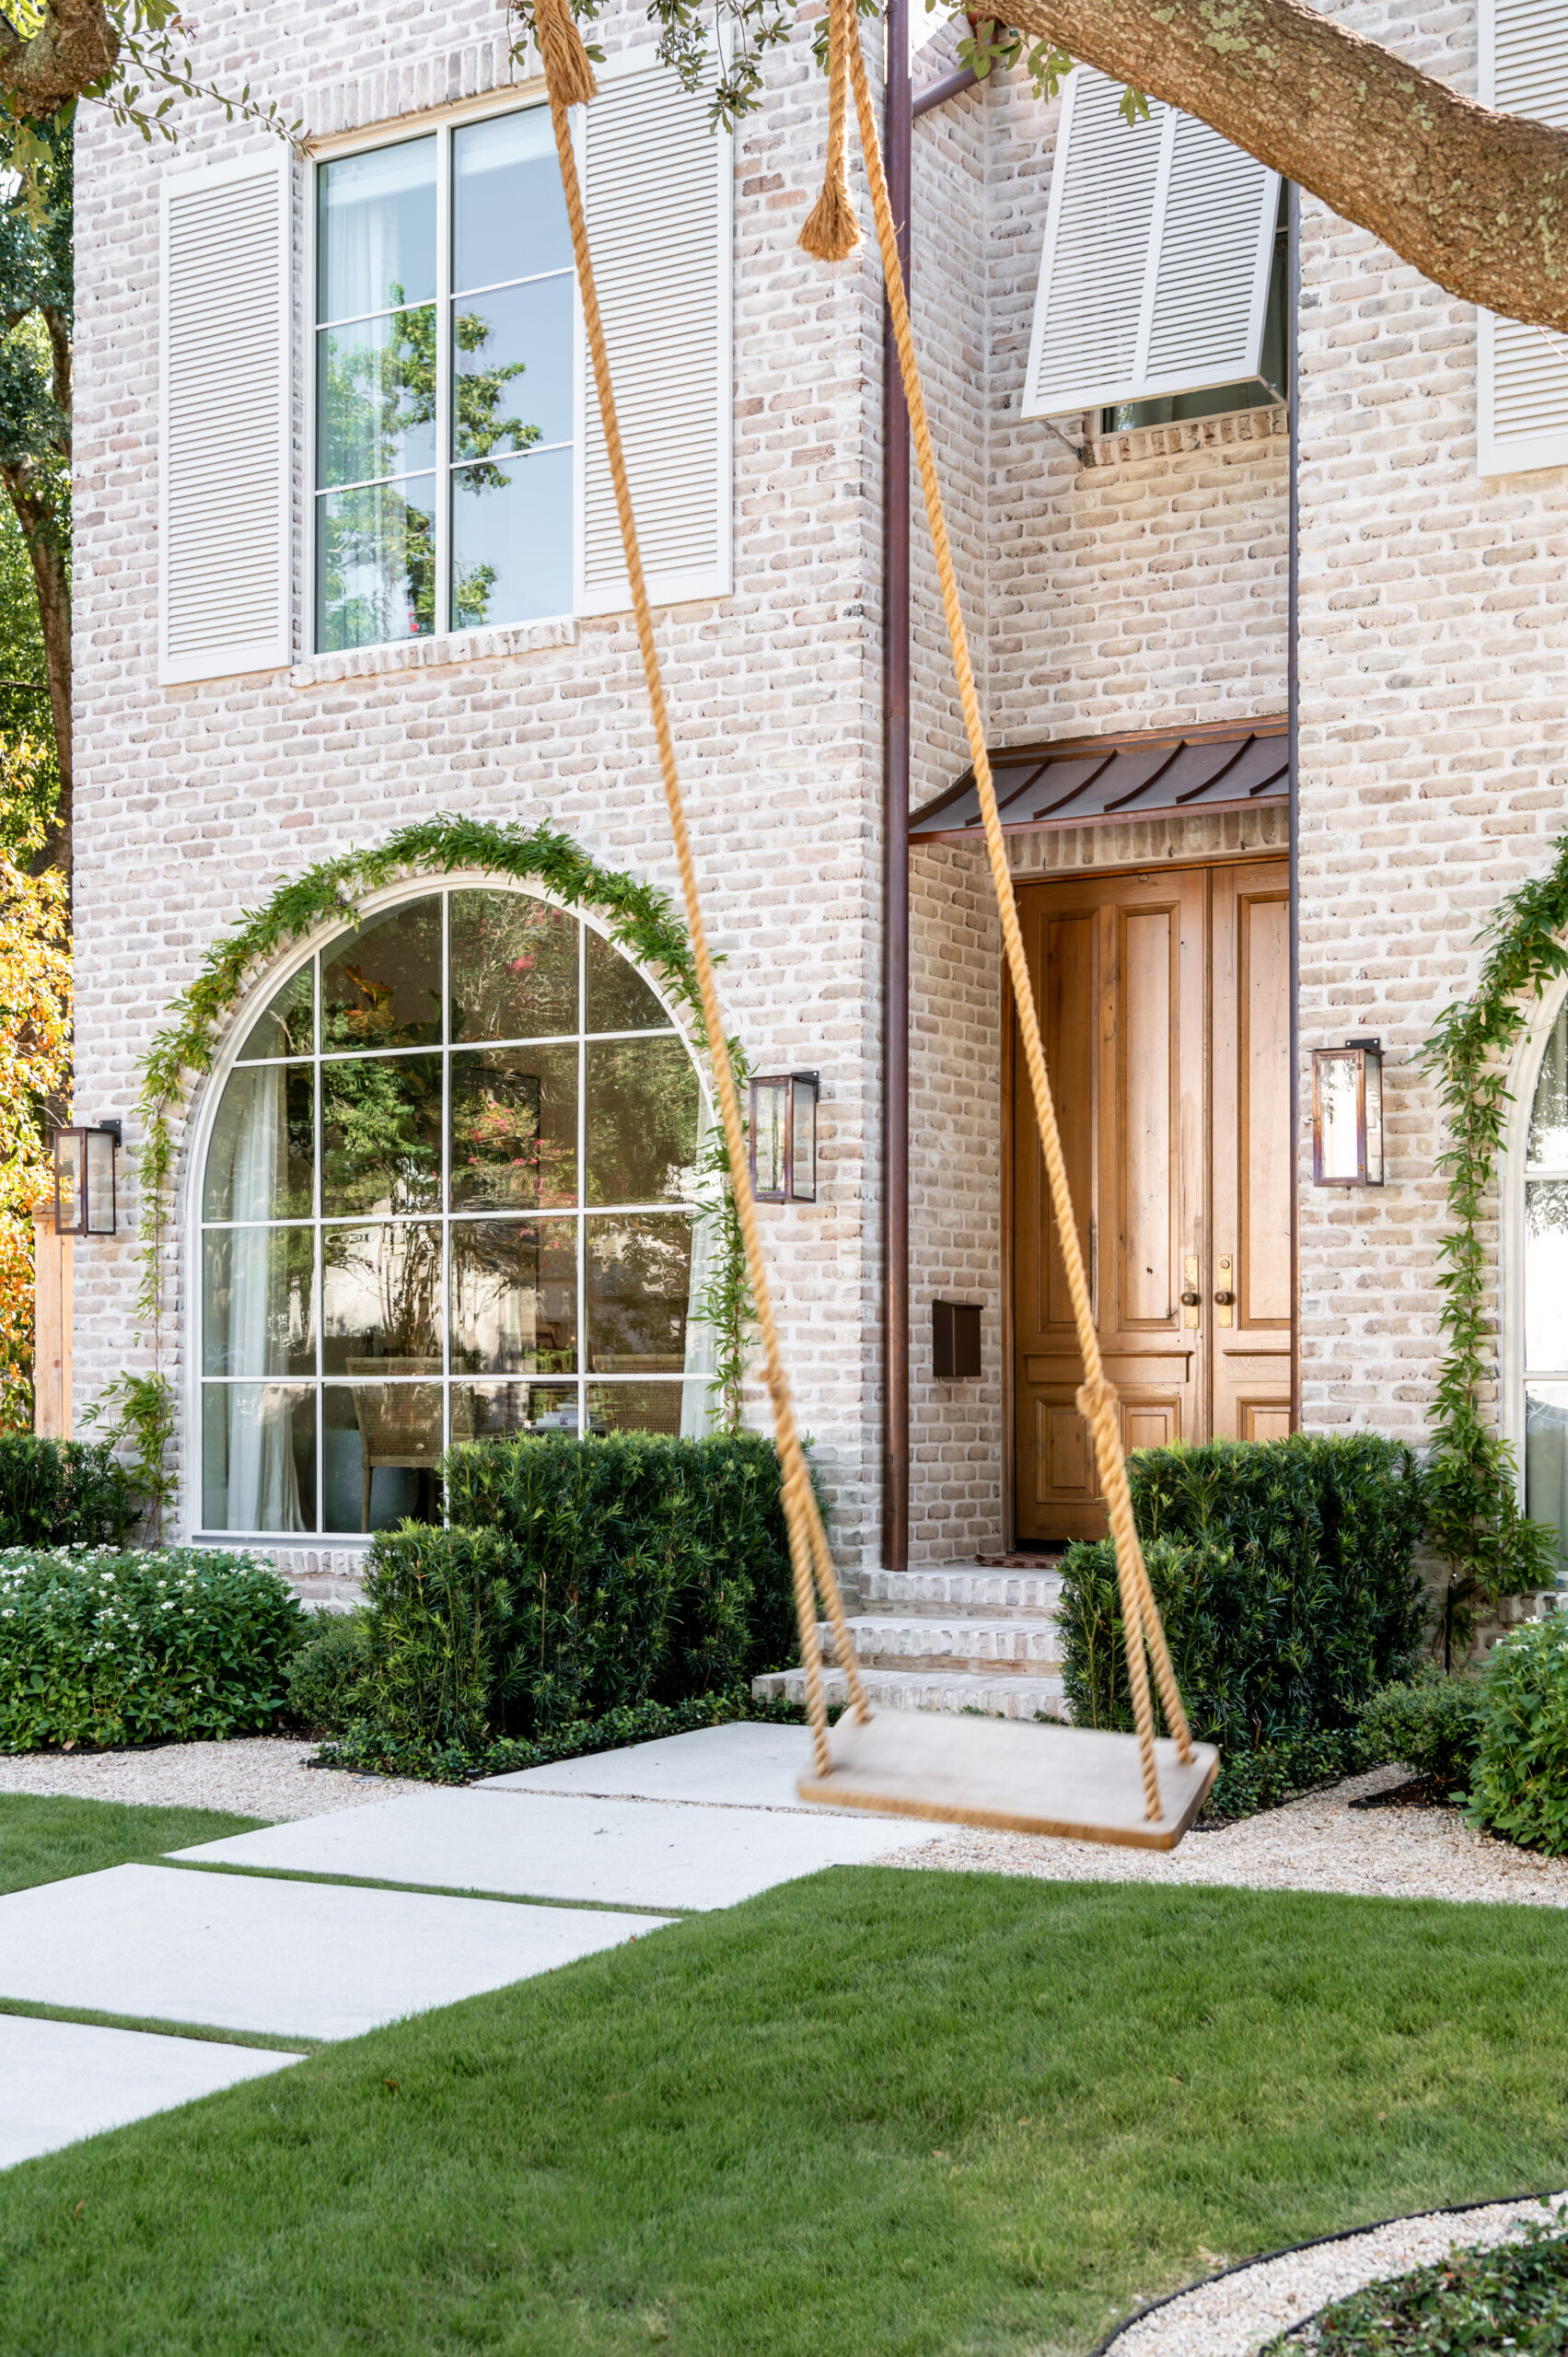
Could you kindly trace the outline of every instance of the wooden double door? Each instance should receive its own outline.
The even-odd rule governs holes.
[[[1019,905],[1105,1366],[1118,1387],[1128,1448],[1216,1437],[1271,1439],[1290,1430],[1293,1328],[1289,1107],[1289,904],[1286,864],[1275,860],[1021,887]],[[1088,1434],[1074,1398],[1083,1369],[1016,1027],[1011,1087],[1016,1530],[1020,1544],[1100,1534],[1105,1527]]]

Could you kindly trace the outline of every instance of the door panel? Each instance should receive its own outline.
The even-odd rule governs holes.
[[[1210,1437],[1272,1438],[1290,1427],[1288,885],[1283,862],[1257,862],[1237,868],[1098,877],[1021,888],[1019,908],[1103,1358],[1121,1396],[1124,1445],[1131,1449]],[[1101,1534],[1106,1527],[1086,1427],[1074,1403],[1082,1369],[1024,1062],[1015,1037],[1013,1106],[1015,1495],[1020,1544]]]
[[[1120,877],[1024,889],[1019,903],[1078,1224],[1107,1370],[1121,1390],[1130,1446],[1189,1435],[1198,1428],[1202,1370],[1201,1337],[1182,1326],[1179,1271],[1202,1228],[1205,885],[1201,870],[1139,879]],[[1014,1103],[1016,1504],[1022,1539],[1098,1535],[1105,1526],[1087,1431],[1074,1403],[1082,1369],[1022,1053],[1016,1054]]]
[[[1278,863],[1260,863],[1214,873],[1213,893],[1214,1275],[1208,1292],[1235,1292],[1233,1306],[1211,1301],[1203,1314],[1214,1317],[1213,1391],[1210,1430],[1215,1437],[1272,1437],[1288,1427],[1291,1389],[1291,1289],[1289,1147],[1289,884]]]

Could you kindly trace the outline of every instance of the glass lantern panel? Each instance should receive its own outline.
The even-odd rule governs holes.
[[[85,1138],[81,1132],[70,1131],[58,1133],[55,1143],[55,1176],[58,1232],[72,1235],[84,1232],[83,1180],[85,1166]]]
[[[1323,1180],[1356,1181],[1362,1175],[1359,1144],[1360,1056],[1352,1054],[1319,1057],[1317,1066],[1320,1168]]]
[[[788,1089],[786,1083],[759,1082],[753,1093],[755,1184],[759,1196],[782,1195],[785,1176],[785,1144]]]
[[[811,1202],[816,1200],[816,1138],[817,1094],[814,1083],[796,1080],[792,1090],[792,1194],[796,1200]]]

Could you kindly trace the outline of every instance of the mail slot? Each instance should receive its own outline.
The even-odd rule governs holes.
[[[934,1374],[938,1380],[979,1378],[981,1372],[981,1305],[936,1300],[933,1304],[934,1348]]]

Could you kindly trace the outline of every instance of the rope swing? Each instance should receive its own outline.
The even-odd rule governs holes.
[[[853,92],[889,308],[1016,1009],[1085,1374],[1076,1399],[1089,1425],[1115,1548],[1143,1800],[1142,1829],[1121,1789],[1129,1737],[944,1714],[870,1713],[845,1620],[843,1603],[798,1431],[776,1325],[749,1175],[745,1137],[701,907],[595,284],[568,110],[596,95],[593,72],[566,0],[536,0],[536,19],[592,365],[691,946],[702,1012],[774,1420],[816,1772],[800,1782],[804,1796],[918,1816],[1169,1846],[1191,1820],[1218,1764],[1211,1746],[1193,1746],[1133,1520],[1116,1390],[1103,1367],[994,791],[946,522],[854,0],[830,0],[830,99],[825,184],[799,238],[807,253],[827,262],[844,259],[861,241],[846,179],[847,93]],[[821,1595],[851,1701],[849,1719],[828,1730],[817,1608]],[[1163,1812],[1148,1656],[1172,1743],[1160,1744],[1179,1805]]]

